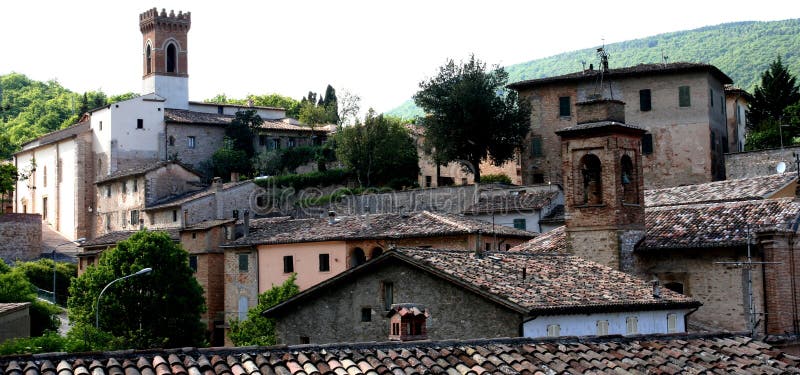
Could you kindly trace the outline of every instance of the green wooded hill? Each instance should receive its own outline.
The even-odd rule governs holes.
[[[695,62],[715,65],[733,79],[735,85],[752,92],[753,87],[759,83],[760,75],[776,57],[780,56],[793,75],[800,76],[800,18],[780,21],[728,23],[691,30],[661,34],[649,37],[606,45],[611,68],[630,66],[645,63],[662,63],[662,54],[668,56],[668,62]],[[582,69],[581,60],[598,66],[595,47],[569,52],[505,67],[509,75],[509,83],[576,72]],[[409,100],[387,114],[410,119],[423,113]]]

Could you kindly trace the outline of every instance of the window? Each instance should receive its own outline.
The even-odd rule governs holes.
[[[514,228],[522,230],[525,230],[526,228],[526,219],[515,219],[514,218],[513,223]]]
[[[168,142],[169,142],[169,146],[175,146],[175,138],[174,136],[170,136]]]
[[[145,128],[143,126],[143,119],[137,119],[137,129],[141,129]]]
[[[550,337],[556,337],[560,336],[560,325],[556,324],[549,324],[551,325],[547,325],[547,336]]]
[[[224,114],[224,106],[220,105],[218,106],[217,107],[217,113],[220,114]]]
[[[121,185],[121,192],[122,194],[126,194],[127,192],[127,183],[124,181],[122,181],[120,185]]]
[[[133,226],[135,226],[139,224],[139,211],[137,210],[131,210],[130,215],[130,224]]]
[[[597,320],[596,323],[597,330],[596,332],[597,336],[608,335],[608,328],[609,324],[608,320]]]
[[[691,105],[690,87],[688,86],[680,86],[679,89],[679,107],[690,107]]]
[[[111,229],[111,214],[107,213],[105,215],[105,229],[108,231],[112,230]]]
[[[652,109],[651,97],[651,90],[649,89],[644,89],[639,91],[640,101],[640,111],[644,112],[649,111]]]
[[[198,233],[194,232],[192,234],[192,239],[196,239],[197,234]]]
[[[372,313],[372,309],[367,307],[368,308],[362,308],[361,311],[361,322],[370,322],[371,320]]]
[[[462,177],[461,180],[461,185],[467,185],[468,183],[468,179],[464,177]]]
[[[172,220],[173,222],[177,222],[178,215],[177,214],[177,210],[172,210]]]
[[[238,317],[240,321],[244,321],[247,317],[247,313],[249,308],[248,300],[246,296],[240,296],[238,302]]]
[[[43,187],[47,187],[47,168],[45,165],[43,168]]]
[[[294,147],[295,147],[296,143],[295,139],[293,138],[289,138],[287,141],[287,147],[291,148]]]
[[[306,336],[300,336],[300,344],[310,344],[310,337]]]
[[[320,254],[319,257],[319,272],[327,272],[331,270],[331,258],[330,254]]]
[[[487,242],[485,244],[485,249],[486,251],[490,251],[491,249],[491,243]]]
[[[152,51],[151,46],[148,42],[145,53],[146,59],[145,63],[146,65],[146,74],[150,74],[152,69],[151,67],[152,57]]]
[[[400,323],[392,323],[392,335],[396,336],[400,335]]]
[[[43,197],[42,200],[42,219],[46,220],[48,215],[48,199],[47,197]]]
[[[669,282],[664,284],[664,287],[670,290],[680,294],[684,294],[684,286],[682,283],[678,282]]]
[[[511,244],[505,244],[505,250],[508,251],[510,250],[511,246]]]
[[[621,171],[620,180],[623,190],[623,203],[638,204],[638,178],[631,157],[627,155],[623,155],[621,158],[620,165]]]
[[[138,181],[137,179],[133,179],[133,192],[138,192]]]
[[[189,258],[189,265],[193,272],[197,272],[197,265],[198,257],[195,255],[190,255]]]
[[[566,97],[559,97],[559,116],[564,117],[572,116],[571,115],[571,108],[570,97],[568,96]]]
[[[382,289],[383,298],[384,306],[384,310],[390,310],[393,303],[393,282],[384,281],[381,283]]]
[[[603,194],[602,183],[602,167],[599,157],[593,154],[587,154],[582,157],[579,170],[580,176],[575,177],[579,177],[583,184],[577,185],[583,189],[575,189],[580,195],[576,197],[576,202],[581,202],[585,205],[594,205],[603,203],[602,192]]]
[[[247,272],[249,269],[249,253],[239,253],[238,256],[238,268],[240,272]]]
[[[669,333],[673,333],[677,332],[677,314],[673,313],[669,313],[668,315],[667,313],[667,332]]]
[[[283,259],[283,272],[286,273],[290,273],[294,272],[294,265],[293,256],[284,256]]]
[[[193,136],[188,136],[187,139],[187,148],[190,149],[194,149],[196,145],[196,138]]]
[[[714,108],[714,94],[713,89],[709,89],[709,101],[710,107]]]
[[[102,121],[99,121],[99,131],[102,131],[103,127],[103,125]]]
[[[536,184],[537,183],[544,183],[544,174],[540,173],[534,173],[532,176],[532,183]]]
[[[631,316],[626,318],[626,334],[630,335],[633,334],[638,334],[638,318],[634,316]]]
[[[177,71],[176,62],[177,64],[177,51],[174,43],[170,43],[166,49],[167,54],[166,59],[166,71],[169,73],[176,73]]]
[[[425,175],[425,187],[431,187],[432,181],[432,176]]]
[[[540,136],[534,136],[532,137],[531,148],[531,155],[535,157],[538,157],[543,155],[542,144],[542,137]]]
[[[383,254],[383,249],[380,247],[374,247],[371,251],[370,255],[370,259],[373,259]]]
[[[350,255],[350,268],[355,267],[360,265],[366,262],[366,255],[363,249],[357,247],[353,249]]]
[[[648,133],[643,135],[642,142],[642,153],[646,155],[652,154],[653,152],[653,138],[652,134]]]

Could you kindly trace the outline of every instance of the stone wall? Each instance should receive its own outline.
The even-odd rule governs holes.
[[[225,135],[225,127],[221,126],[205,125],[192,125],[167,123],[166,127],[167,153],[168,157],[172,158],[176,158],[187,165],[194,168],[199,168],[203,162],[209,161],[214,152],[223,146],[223,139]],[[189,147],[189,137],[194,137],[194,147]]]
[[[430,315],[427,320],[428,337],[432,340],[507,337],[518,337],[521,332],[522,316],[441,279],[400,262],[391,261],[370,271],[348,279],[347,283],[341,283],[317,294],[315,298],[306,300],[285,311],[277,318],[276,327],[279,344],[300,344],[302,337],[307,337],[312,344],[340,342],[388,341],[389,319],[385,317],[387,310],[383,296],[386,283],[392,283],[393,294],[391,303],[413,303],[425,305]],[[369,309],[370,321],[362,322],[362,309]]]
[[[0,215],[0,245],[0,258],[7,261],[24,260],[32,260],[38,258],[42,251],[42,222],[41,215],[37,214],[18,214],[11,213]]]
[[[793,156],[794,153],[800,153],[800,146],[782,148],[734,153],[725,154],[725,166],[727,175],[726,179],[738,179],[769,175],[777,173],[776,168],[779,162],[784,162],[786,165],[786,173],[797,171],[797,165]]]
[[[238,319],[240,313],[244,313],[246,317],[246,311],[239,311],[239,305],[240,297],[247,300],[247,309],[257,306],[258,300],[258,252],[254,250],[230,249],[224,250],[224,321],[228,322],[233,319]],[[247,256],[248,267],[246,271],[239,270],[239,254],[243,254]],[[226,345],[231,345],[231,343],[226,336]]]
[[[30,337],[30,330],[31,326],[29,309],[30,303],[14,303],[10,304],[0,304],[0,343],[13,338],[21,338]]]

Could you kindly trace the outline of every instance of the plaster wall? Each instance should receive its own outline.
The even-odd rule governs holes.
[[[560,325],[560,336],[593,336],[598,335],[597,325],[598,321],[608,321],[608,335],[627,335],[627,317],[634,317],[638,319],[638,331],[630,334],[650,334],[681,333],[686,332],[685,316],[690,310],[659,310],[655,311],[635,311],[615,313],[607,313],[543,316],[524,322],[523,333],[525,337],[544,337],[548,335],[548,325]],[[668,314],[676,314],[676,328],[672,333],[668,329]]]

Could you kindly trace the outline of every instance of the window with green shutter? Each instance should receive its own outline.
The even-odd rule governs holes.
[[[533,136],[532,138],[531,149],[531,155],[535,157],[538,157],[543,155],[542,144],[542,140],[541,136]]]
[[[247,272],[249,269],[249,253],[241,253],[239,254],[238,255],[238,268],[240,272]]]
[[[513,223],[514,228],[522,230],[526,230],[526,219],[515,219],[514,218]]]
[[[690,107],[691,105],[690,87],[688,86],[680,86],[679,89],[679,106],[682,107]]]
[[[566,117],[571,116],[571,108],[570,97],[568,96],[566,97],[559,97],[559,115],[562,117]]]

